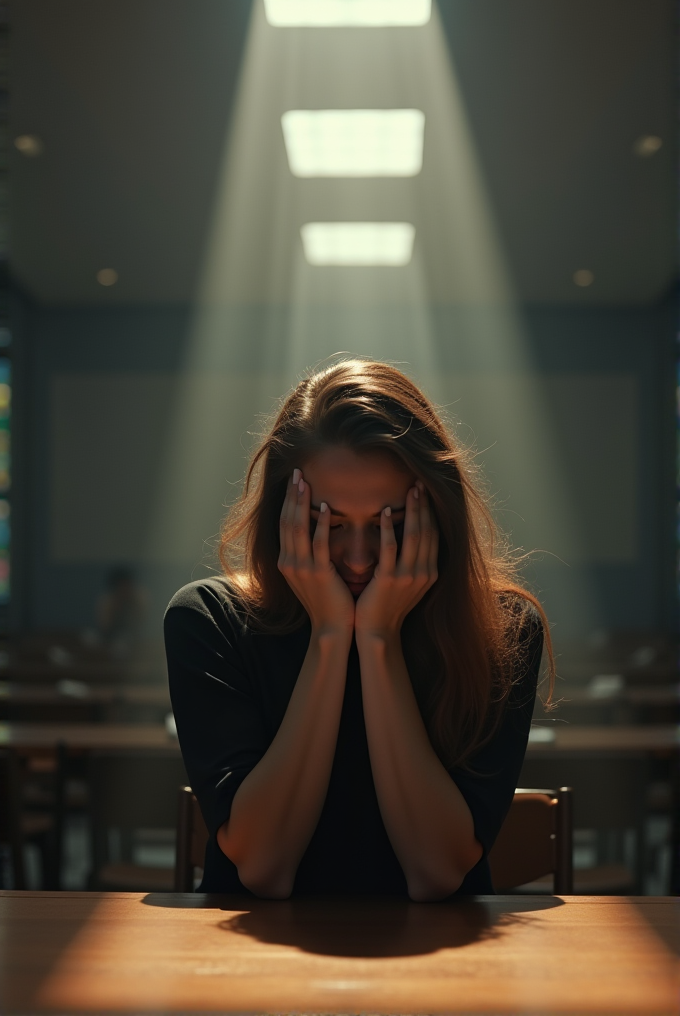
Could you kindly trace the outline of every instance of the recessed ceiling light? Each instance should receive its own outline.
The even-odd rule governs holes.
[[[30,157],[36,157],[42,154],[43,148],[43,144],[40,138],[35,135],[29,134],[23,134],[18,136],[14,140],[14,144],[18,151],[25,156]]]
[[[661,137],[653,135],[645,135],[637,139],[633,146],[633,150],[636,155],[643,158],[650,157],[660,150],[663,145],[663,141]]]
[[[431,18],[431,0],[265,0],[265,9],[268,22],[275,27],[307,26],[312,27],[327,27],[356,26],[363,27],[418,26],[426,24]]]
[[[358,177],[415,176],[422,169],[425,114],[418,109],[354,109],[350,110],[291,110],[282,115],[282,126],[291,173],[299,177]]]
[[[109,287],[116,284],[118,280],[118,272],[112,268],[105,268],[98,271],[96,275],[97,281],[103,286]]]
[[[587,269],[581,269],[574,272],[573,280],[576,285],[580,287],[589,287],[594,281],[594,275],[592,271]]]
[[[402,222],[315,222],[302,225],[301,232],[305,256],[310,264],[320,266],[334,265],[353,266],[404,266],[411,260],[415,231],[413,224]]]

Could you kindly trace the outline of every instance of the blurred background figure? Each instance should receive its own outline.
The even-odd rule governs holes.
[[[134,570],[123,565],[111,569],[106,578],[106,586],[98,601],[96,610],[97,630],[102,643],[116,659],[123,660],[131,657],[139,646],[142,638],[144,624],[148,611],[148,595],[144,589],[139,586]]]

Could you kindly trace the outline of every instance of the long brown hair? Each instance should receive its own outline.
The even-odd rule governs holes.
[[[549,627],[540,603],[517,582],[518,560],[501,541],[479,484],[471,455],[456,444],[431,403],[407,376],[383,362],[355,359],[341,361],[304,379],[286,398],[272,426],[252,458],[241,495],[223,523],[219,552],[222,565],[250,622],[270,633],[295,631],[308,617],[277,566],[279,552],[279,518],[290,473],[322,448],[341,444],[357,452],[383,450],[396,456],[427,488],[440,533],[437,581],[407,618],[402,631],[402,643],[416,694],[433,745],[445,764],[462,764],[491,736],[540,619],[547,651],[550,701],[555,677]]]

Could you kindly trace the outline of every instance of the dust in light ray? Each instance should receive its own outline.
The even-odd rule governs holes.
[[[304,371],[341,351],[371,356],[399,364],[438,402],[452,405],[490,450],[491,483],[507,509],[503,517],[528,546],[543,548],[570,563],[584,561],[584,551],[571,496],[551,432],[549,414],[515,300],[460,91],[435,6],[429,24],[416,30],[278,30],[267,23],[262,5],[255,2],[224,156],[183,374],[180,379],[148,552],[151,561],[200,560],[204,540],[216,531],[229,485],[243,474],[249,432]],[[290,172],[281,125],[283,112],[317,108],[419,108],[426,118],[422,173],[404,179],[298,179]],[[407,222],[416,226],[411,262],[401,267],[317,266],[305,261],[300,231],[305,222]],[[562,605],[571,628],[586,630],[596,613],[590,588],[576,582]],[[455,311],[455,331],[442,327],[441,307]],[[347,46],[352,45],[352,75],[346,75]]]

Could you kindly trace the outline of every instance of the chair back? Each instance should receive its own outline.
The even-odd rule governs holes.
[[[494,887],[500,892],[511,890],[548,875],[553,874],[553,893],[563,895],[573,894],[572,831],[572,789],[564,787],[556,791],[546,790],[516,789],[511,807],[489,856],[489,861]]]
[[[190,787],[184,785],[179,790],[174,888],[175,892],[192,892],[194,888],[194,869],[204,867],[205,851],[209,836],[198,802]]]
[[[89,782],[92,795],[91,811],[95,820],[113,826],[128,828],[174,828],[176,823],[177,787],[186,783],[186,772],[181,758],[176,751],[114,750],[98,749],[90,753],[88,765]]]
[[[174,830],[177,823],[177,788],[186,782],[186,772],[181,758],[175,750],[166,753],[124,750],[98,750],[91,753],[88,761],[93,864],[89,888],[153,889],[160,885],[172,886],[173,871],[170,867],[163,877],[163,870],[135,864],[133,860],[134,845],[142,830]],[[117,830],[118,856],[111,856],[109,834],[112,829]]]
[[[573,894],[572,837],[572,790],[565,787],[557,791],[517,789],[510,809],[489,857],[493,882],[497,891],[509,890],[553,873],[553,893],[563,895]],[[184,785],[179,791],[175,876],[174,888],[176,892],[192,892],[194,887],[194,869],[203,867],[206,846],[209,836],[197,800],[190,787]]]
[[[12,888],[23,891],[26,887],[23,852],[23,839],[21,825],[21,781],[19,763],[16,753],[13,748],[1,748],[0,753],[0,841],[9,847],[12,865]]]

